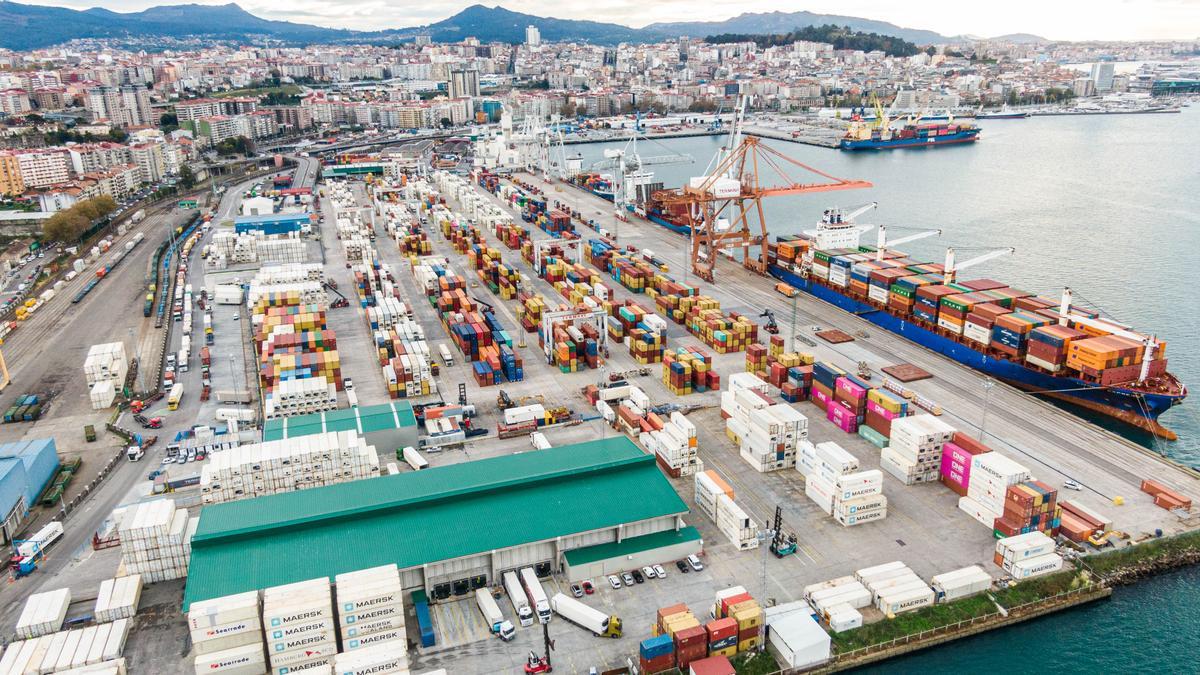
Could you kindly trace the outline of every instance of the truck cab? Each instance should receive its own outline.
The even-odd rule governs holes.
[[[498,636],[503,642],[511,641],[515,636],[515,628],[511,621],[506,619],[493,625],[491,628],[492,633]]]
[[[127,448],[127,459],[130,461],[139,461],[144,455],[144,451],[139,445],[132,445]]]

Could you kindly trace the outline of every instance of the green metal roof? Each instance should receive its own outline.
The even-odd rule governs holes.
[[[613,542],[575,549],[566,552],[565,557],[568,565],[575,566],[592,563],[597,561],[623,557],[641,552],[702,539],[695,527],[688,526],[677,530],[669,530],[625,539],[620,542]]]
[[[264,426],[263,441],[270,441],[336,431],[352,431],[362,434],[391,429],[415,426],[416,420],[411,404],[403,400],[379,405],[343,409],[285,418],[268,420]]]
[[[658,469],[653,456],[645,454],[625,436],[559,447],[204,507],[195,536],[184,605],[200,600],[392,563],[402,569],[636,521],[688,512],[687,506]]]

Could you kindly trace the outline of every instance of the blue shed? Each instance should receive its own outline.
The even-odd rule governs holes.
[[[25,509],[27,510],[54,475],[59,466],[59,461],[54,438],[45,438],[10,443],[0,444],[0,520],[10,514],[20,499],[24,497]]]
[[[310,213],[280,213],[240,217],[235,219],[235,232],[240,233],[255,231],[261,231],[268,235],[278,235],[299,232],[305,227],[311,224]]]

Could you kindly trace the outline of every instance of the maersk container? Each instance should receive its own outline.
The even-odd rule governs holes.
[[[347,632],[349,627],[361,623],[368,623],[398,617],[404,618],[404,611],[402,601],[381,606],[358,609],[350,612],[339,613],[338,622],[343,633]]]
[[[393,630],[385,631],[361,637],[347,639],[343,640],[343,651],[349,651],[393,642],[406,643],[406,631],[403,629],[395,629]]]
[[[824,611],[833,606],[844,603],[848,604],[857,609],[869,606],[872,600],[872,593],[860,584],[855,585],[849,585],[816,593],[810,598],[810,602],[816,609]]]
[[[842,632],[856,628],[861,627],[863,622],[862,615],[858,610],[848,605],[842,604],[830,608],[828,614],[828,622],[831,630],[835,632]]]
[[[915,577],[904,580],[899,580],[886,587],[878,589],[874,594],[874,600],[877,606],[885,604],[893,597],[903,596],[910,593],[915,590],[926,590],[930,589],[929,585],[923,580]]]
[[[333,630],[329,627],[328,622],[321,622],[315,624],[304,634],[296,634],[290,637],[286,635],[289,631],[294,633],[305,626],[294,626],[271,631],[267,637],[266,647],[269,655],[298,651],[305,651],[311,648],[329,647],[336,644],[336,637]]]
[[[330,644],[309,647],[302,650],[269,655],[273,675],[291,675],[295,673],[306,673],[312,675],[333,675],[329,665],[337,652],[337,646],[335,642]]]
[[[889,596],[882,599],[879,608],[885,615],[902,613],[919,609],[934,604],[935,593],[927,587],[923,589],[915,589],[902,595]]]
[[[1051,573],[1063,569],[1063,559],[1055,553],[1044,555],[1015,562],[1009,572],[1014,578],[1020,580]]]
[[[344,626],[342,632],[344,638],[361,637],[377,633],[405,627],[405,619],[402,610],[384,618],[361,620]]]
[[[869,578],[875,574],[892,570],[907,569],[907,565],[901,561],[895,561],[861,569],[855,572],[854,577],[862,582],[865,578]]]

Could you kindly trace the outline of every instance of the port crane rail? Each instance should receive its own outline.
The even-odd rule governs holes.
[[[713,283],[717,253],[733,248],[743,248],[743,267],[759,274],[766,274],[768,233],[761,199],[768,197],[873,187],[871,182],[838,178],[793,159],[762,143],[757,137],[745,136],[717,165],[708,176],[696,178],[680,190],[666,195],[665,204],[684,206],[686,224],[691,230],[691,266],[698,277]],[[827,182],[804,183],[789,176],[789,170],[797,168],[824,178]],[[775,181],[767,184],[763,179],[768,170],[775,172]],[[760,249],[757,259],[749,254],[751,245]]]

